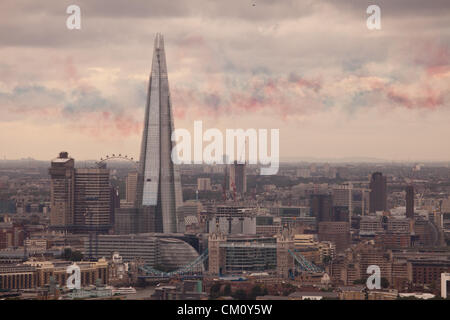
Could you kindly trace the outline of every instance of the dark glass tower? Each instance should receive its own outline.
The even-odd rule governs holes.
[[[407,218],[414,218],[414,188],[412,185],[408,185],[406,188],[406,214]]]
[[[376,172],[372,174],[370,182],[370,205],[369,203],[371,213],[378,211],[387,211],[387,181],[385,176],[383,176],[381,172]]]
[[[141,214],[149,214],[154,222],[152,231],[167,233],[177,232],[178,221],[177,216],[177,210],[182,204],[182,199],[180,175],[171,158],[172,146],[171,136],[174,128],[168,79],[163,36],[157,33],[155,40],[151,72],[150,76],[140,156],[137,193],[137,207],[145,210],[140,210]]]
[[[310,198],[310,208],[312,216],[316,217],[317,222],[329,221],[333,221],[333,217],[332,215],[333,211],[332,204],[332,196],[328,194],[313,194]]]

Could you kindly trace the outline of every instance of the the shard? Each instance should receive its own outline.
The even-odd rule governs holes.
[[[179,173],[171,158],[173,144],[171,140],[171,136],[174,129],[172,107],[170,95],[163,36],[157,33],[155,40],[151,72],[150,76],[146,106],[144,128],[142,138],[138,176],[137,197],[137,207],[141,209],[139,214],[149,214],[151,218],[154,232],[170,233],[181,232],[177,217],[177,210],[182,204],[182,193]]]

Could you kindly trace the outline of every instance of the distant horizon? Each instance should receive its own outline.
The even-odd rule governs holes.
[[[414,159],[402,160],[394,160],[377,158],[365,157],[354,157],[332,158],[301,157],[286,157],[280,159],[280,163],[294,163],[298,162],[309,163],[341,163],[382,164],[396,163],[415,164],[417,165],[429,163],[450,163],[450,159],[448,160],[418,160]],[[58,156],[54,156],[53,158],[47,159],[40,159],[31,157],[27,157],[12,159],[4,158],[0,159],[0,162],[11,161],[30,161],[49,162]],[[69,152],[69,157],[73,158],[77,162],[97,162],[102,159],[79,159],[72,156]],[[114,161],[122,162],[127,162],[127,160],[114,159]],[[199,165],[207,165],[209,164],[203,163]],[[191,165],[189,164],[181,164],[184,165]]]

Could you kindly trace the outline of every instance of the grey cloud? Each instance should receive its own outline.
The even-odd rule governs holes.
[[[207,38],[213,38],[220,42],[228,41],[225,45],[231,46],[235,50],[245,50],[253,45],[261,46],[265,50],[275,52],[279,47],[282,51],[291,46],[297,50],[303,46],[306,51],[312,43],[322,41],[321,35],[314,35],[315,30],[308,30],[311,36],[298,41],[285,34],[277,35],[285,22],[322,14],[331,7],[335,10],[326,14],[335,15],[342,13],[342,24],[350,24],[356,21],[361,21],[360,25],[363,29],[366,16],[365,8],[373,1],[365,0],[309,0],[305,1],[287,0],[282,1],[268,0],[234,0],[230,1],[182,0],[161,1],[147,0],[100,0],[96,1],[80,0],[75,3],[81,7],[82,23],[82,30],[70,31],[65,26],[67,6],[74,3],[70,0],[58,1],[43,0],[45,1],[3,0],[0,5],[0,47],[12,46],[68,48],[91,48],[109,44],[122,46],[136,44],[146,41],[151,44],[154,33],[161,31],[167,35],[166,40],[182,45],[182,40],[188,35],[202,34]],[[397,18],[423,18],[427,15],[443,16],[450,15],[450,1],[446,0],[423,1],[417,0],[405,0],[393,1],[381,0],[376,2],[382,7],[382,17]],[[448,19],[431,19],[426,25],[437,32],[448,29]],[[342,41],[329,38],[328,43],[337,42],[336,48],[345,47]],[[391,28],[382,32],[412,32],[405,29],[395,30]],[[271,31],[266,34],[259,34],[259,27]],[[303,35],[306,30],[291,30]],[[330,35],[336,32],[330,23]],[[349,38],[354,38],[355,34],[349,33]],[[222,25],[224,30],[214,29]],[[410,29],[418,28],[412,24]],[[270,45],[264,42],[272,41]],[[284,42],[280,48],[280,41]],[[278,43],[273,41],[278,38]]]
[[[446,0],[375,0],[377,1],[369,0],[321,0],[321,1],[332,5],[343,12],[351,10],[352,11],[360,12],[361,16],[366,16],[366,10],[369,5],[378,5],[382,11],[382,15],[385,15],[389,17],[412,15],[420,16],[429,15],[439,15],[448,14],[450,11],[450,1]]]
[[[126,88],[132,92],[127,92],[121,100],[107,95],[94,87],[83,88],[79,87],[72,89],[68,93],[62,90],[39,85],[32,84],[30,85],[20,85],[13,88],[10,92],[6,91],[0,91],[0,121],[7,121],[29,116],[34,117],[41,117],[41,113],[46,110],[51,112],[51,117],[58,116],[58,110],[65,117],[75,118],[86,113],[99,112],[106,112],[119,115],[125,112],[127,108],[143,109],[145,100],[142,96],[141,87]],[[130,101],[127,103],[126,99],[130,97]],[[136,82],[131,85],[141,84]]]
[[[168,1],[156,0],[98,0],[94,1],[88,0],[80,0],[75,2],[66,0],[62,1],[42,0],[38,2],[22,0],[6,0],[2,6],[4,9],[22,13],[23,15],[30,14],[40,14],[65,15],[65,10],[69,5],[74,4],[80,6],[83,14],[98,17],[123,18],[131,17],[138,18],[147,18],[152,17],[165,18],[188,17],[197,16],[213,18],[223,17],[240,19],[257,20],[294,18],[303,16],[312,12],[315,1],[311,0],[300,1],[292,0],[285,0],[281,1],[273,0],[234,0],[224,1],[190,0],[186,1],[180,0],[172,0]]]

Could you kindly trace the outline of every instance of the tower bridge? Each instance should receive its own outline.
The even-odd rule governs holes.
[[[180,268],[174,271],[166,272],[159,270],[154,266],[146,265],[139,268],[141,278],[150,279],[165,279],[185,277],[201,277],[206,274],[220,276],[226,274],[241,274],[247,272],[274,270],[279,277],[284,278],[292,278],[294,275],[304,273],[321,273],[325,271],[307,259],[299,252],[294,249],[292,234],[281,234],[274,238],[256,238],[244,237],[247,241],[236,241],[241,239],[228,238],[224,235],[219,233],[210,234],[208,248],[194,260]],[[208,262],[208,270],[205,274],[205,263]],[[272,240],[272,242],[262,242]]]

